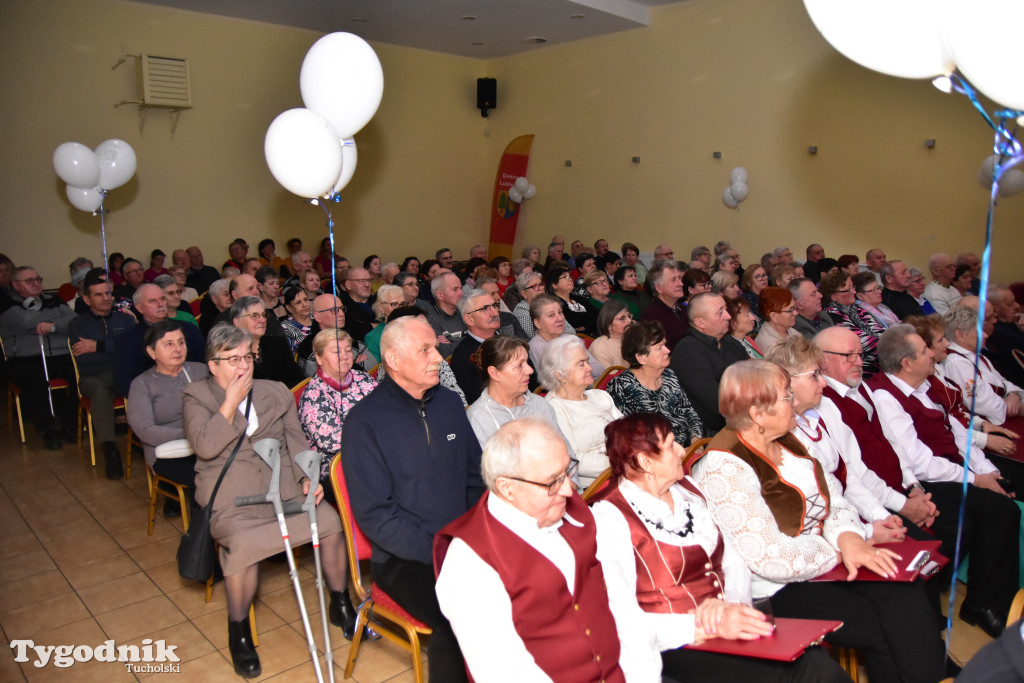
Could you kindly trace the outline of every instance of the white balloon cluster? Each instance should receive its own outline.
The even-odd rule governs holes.
[[[532,199],[536,194],[537,190],[535,186],[529,182],[526,177],[521,176],[517,178],[513,186],[508,189],[508,196],[511,201],[518,204],[525,200]]]
[[[998,190],[1001,197],[1009,197],[1017,194],[1024,190],[1024,171],[1015,168],[1011,168],[1002,174]],[[978,179],[981,186],[987,189],[992,188],[996,163],[999,161],[999,155],[994,154],[987,157],[983,162],[979,172]]]
[[[268,127],[264,147],[267,163],[275,179],[290,192],[308,198],[334,196],[346,186],[353,176],[356,167],[357,155],[354,135],[365,126],[377,111],[383,94],[383,71],[377,55],[364,40],[350,33],[338,32],[321,37],[307,52],[300,71],[300,90],[305,108],[291,109],[280,114]]]
[[[748,174],[745,168],[741,167],[736,167],[730,173],[730,185],[723,191],[723,202],[728,208],[733,209],[738,208],[739,203],[746,199],[749,193],[749,189],[747,185]]]
[[[58,146],[53,155],[54,168],[59,177],[67,183],[66,194],[71,204],[82,211],[95,212],[100,209],[106,192],[124,185],[133,177],[137,164],[137,157],[132,147],[125,141],[117,139],[103,141],[94,151],[79,142],[65,142]]]
[[[909,78],[931,78],[952,74],[955,68],[977,89],[1000,104],[1024,111],[1024,82],[1019,73],[1019,48],[1016,42],[1001,35],[1002,27],[1021,26],[1024,22],[1024,3],[1019,0],[803,0],[814,24],[830,44],[848,58],[868,68],[894,76]]]

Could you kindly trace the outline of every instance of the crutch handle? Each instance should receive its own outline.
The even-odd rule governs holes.
[[[284,514],[288,515],[292,515],[304,512],[304,508],[303,504],[297,501],[288,501],[283,503]]]
[[[236,498],[236,506],[244,506],[260,504],[271,502],[268,498],[268,496],[264,494],[265,495],[258,495],[239,497]]]

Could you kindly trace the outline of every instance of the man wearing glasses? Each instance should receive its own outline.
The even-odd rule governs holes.
[[[472,404],[480,395],[483,389],[479,370],[472,359],[473,354],[478,350],[484,341],[496,335],[500,326],[499,306],[487,291],[477,288],[471,290],[460,299],[457,306],[468,329],[452,352],[450,364],[457,381],[465,396],[468,403]]]
[[[345,318],[344,329],[352,338],[354,342],[363,342],[366,334],[372,330],[375,316],[372,310],[372,305],[375,297],[372,293],[372,279],[367,269],[358,267],[348,269],[341,298],[345,311]]]
[[[11,284],[13,292],[0,296],[0,329],[10,380],[21,389],[21,408],[43,436],[46,449],[59,451],[62,447],[61,430],[62,420],[52,414],[48,397],[48,387],[41,356],[45,348],[47,368],[51,378],[62,378],[74,386],[74,374],[68,346],[69,323],[75,316],[74,312],[60,298],[43,294],[42,278],[35,269],[29,266],[21,266],[13,270]],[[75,402],[68,397],[62,416],[66,425],[73,425]],[[69,441],[76,436],[72,427]],[[67,394],[75,393],[72,388],[62,393]]]
[[[441,530],[434,540],[434,566],[438,574],[436,590],[441,609],[450,622],[474,680],[660,680],[661,659],[642,623],[635,600],[611,601],[597,554],[596,522],[585,502],[575,493],[572,479],[579,464],[571,460],[557,430],[539,419],[526,418],[506,423],[485,445],[481,467],[488,492],[470,511]]]
[[[299,365],[307,377],[311,377],[315,374],[318,367],[313,347],[314,339],[319,332],[325,329],[344,329],[346,324],[346,307],[339,298],[329,294],[321,294],[314,299],[311,306],[311,315],[313,322],[309,333],[298,346],[296,353]],[[366,359],[366,348],[363,342],[353,341],[352,345],[354,365],[361,367]]]

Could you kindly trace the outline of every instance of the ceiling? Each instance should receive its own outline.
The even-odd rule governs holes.
[[[134,0],[139,2],[204,13],[252,20],[324,32],[347,31],[369,40],[464,56],[487,59],[649,25],[649,7],[670,4],[681,0]]]

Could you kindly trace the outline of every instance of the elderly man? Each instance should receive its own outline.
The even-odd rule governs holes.
[[[367,269],[358,267],[348,269],[343,285],[344,290],[341,294],[340,298],[344,307],[345,315],[344,329],[352,338],[354,342],[363,342],[365,337],[374,327],[375,314],[372,309],[375,298],[372,293],[372,279]]]
[[[793,297],[797,316],[794,328],[802,335],[809,340],[822,330],[834,326],[834,322],[828,314],[822,311],[822,296],[813,282],[808,278],[796,278],[790,282],[787,287]]]
[[[127,397],[133,379],[154,364],[154,360],[145,352],[143,340],[146,330],[154,323],[167,319],[167,309],[166,296],[158,286],[151,284],[143,284],[136,292],[133,298],[134,305],[140,316],[139,324],[116,336],[114,340],[114,388],[117,395]],[[184,335],[188,351],[187,360],[197,362],[205,362],[205,340],[202,333],[193,325],[186,323],[178,323]]]
[[[462,296],[462,284],[458,277],[450,272],[442,272],[431,280],[431,290],[434,300],[430,311],[427,315],[428,321],[435,331],[438,348],[443,357],[451,355],[457,343],[468,328],[463,318],[458,311],[458,303]]]
[[[577,470],[556,430],[539,419],[526,418],[505,424],[486,445],[481,468],[489,491],[472,510],[440,531],[435,540],[434,561],[438,574],[436,592],[442,609],[456,633],[471,675],[477,680],[538,681],[660,681],[661,659],[636,603],[609,594],[598,557],[596,521],[585,502],[573,491],[572,477]]]
[[[315,374],[318,367],[314,350],[314,339],[319,332],[325,329],[344,329],[346,322],[346,308],[340,299],[330,294],[321,294],[315,298],[311,304],[310,314],[313,320],[310,331],[297,348],[298,362],[306,377],[311,377]],[[363,342],[353,342],[352,348],[354,365],[360,367],[366,359],[366,349]]]
[[[213,324],[227,323],[232,324],[231,306],[240,299],[246,297],[260,297],[261,293],[258,282],[254,276],[243,273],[230,279],[228,286],[228,294],[229,300],[227,308],[220,308],[224,301],[214,302],[220,312],[214,319]],[[263,332],[268,336],[286,339],[286,335],[277,317],[271,314],[266,317],[266,328]],[[213,296],[212,287],[210,296]]]
[[[465,294],[458,302],[458,309],[467,327],[467,332],[453,349],[450,364],[457,381],[465,396],[468,403],[472,404],[482,393],[483,386],[479,370],[472,357],[484,341],[496,335],[500,326],[499,305],[491,294],[477,287]]]
[[[911,282],[911,272],[901,260],[887,261],[881,268],[880,275],[883,283],[882,298],[882,303],[887,306],[903,321],[910,316],[924,314],[916,299],[907,291]]]
[[[48,388],[41,355],[45,351],[47,367],[51,378],[62,378],[74,385],[74,371],[69,354],[68,339],[69,324],[76,314],[58,297],[43,294],[42,278],[33,267],[21,266],[13,270],[11,284],[13,292],[0,295],[0,337],[3,341],[9,378],[21,391],[21,403],[24,412],[43,436],[45,447],[50,450],[60,450],[62,446],[60,431],[62,421],[51,413],[48,397]],[[72,425],[74,404],[70,397],[66,396],[63,424]]]
[[[608,241],[602,238],[595,241],[594,246],[594,252],[596,257],[604,257],[609,250],[609,246]]]
[[[121,272],[124,282],[114,287],[113,296],[117,299],[131,299],[137,289],[144,281],[144,275],[145,271],[142,263],[137,260],[132,258],[128,258],[121,264]]]
[[[816,286],[820,281],[821,274],[818,262],[825,257],[825,251],[821,244],[814,243],[807,246],[806,251],[806,259],[803,265],[805,277],[809,278]]]
[[[972,283],[968,290],[969,294],[979,295],[980,291],[980,283],[982,263],[980,258],[976,254],[969,252],[959,253],[954,264],[958,267],[965,264],[970,270]]]
[[[660,322],[665,330],[666,344],[669,349],[674,349],[679,341],[686,335],[689,325],[686,309],[683,301],[685,293],[681,274],[675,261],[669,259],[654,262],[648,273],[647,288],[653,299],[643,312],[641,320],[654,320]]]
[[[773,251],[771,256],[772,262],[772,267],[776,266],[787,265],[793,261],[792,252],[788,246],[778,246]]]
[[[952,287],[952,283],[955,277],[956,266],[953,260],[947,255],[943,253],[936,253],[929,260],[929,268],[933,279],[925,288],[924,297],[932,306],[937,313],[943,314],[960,300],[961,295],[956,288]]]
[[[869,391],[860,391],[861,349],[855,335],[827,329],[817,340],[825,354],[847,358],[845,381],[836,389],[831,381],[824,394],[833,400],[846,426],[852,431],[867,465],[892,488],[909,492],[916,486],[931,494],[939,513],[931,527],[943,544],[939,551],[951,558],[954,554],[964,469],[964,447],[971,450],[968,493],[966,499],[966,528],[973,530],[963,538],[971,558],[967,596],[959,615],[969,624],[978,625],[995,638],[1002,630],[1006,613],[1017,587],[1019,510],[999,484],[1000,474],[975,445],[971,445],[963,425],[949,417],[927,394],[933,363],[932,353],[911,325],[895,325],[884,332],[878,348],[881,371],[869,381]],[[830,426],[835,419],[824,418]],[[901,472],[893,471],[897,462]]]
[[[660,244],[654,249],[653,256],[653,263],[662,260],[668,260],[675,261],[674,251],[670,245],[666,244]]]
[[[867,251],[865,257],[865,265],[861,268],[862,272],[871,272],[874,276],[879,285],[884,285],[881,276],[881,269],[887,261],[885,252],[879,248],[874,248]]]
[[[204,257],[201,250],[198,246],[191,246],[185,250],[188,257],[187,286],[193,288],[201,295],[207,292],[211,284],[220,278],[220,274],[218,270],[210,266],[204,265]]]
[[[239,272],[244,272],[246,258],[248,251],[248,243],[242,238],[236,238],[228,247],[229,254],[230,258],[222,265],[222,269],[230,267],[238,268]]]
[[[306,379],[306,376],[296,363],[288,341],[285,337],[271,337],[266,334],[268,313],[264,308],[260,297],[244,296],[235,300],[228,312],[231,324],[249,332],[254,340],[253,351],[256,357],[253,373],[254,378],[280,382],[290,389]]]
[[[554,261],[564,260],[564,241],[553,241],[548,245],[547,258],[544,265],[545,269],[547,269],[548,265]]]
[[[992,310],[996,319],[992,333],[986,341],[984,352],[1003,376],[1018,386],[1024,386],[1024,370],[1014,356],[1014,349],[1024,351],[1024,318],[1021,314],[1020,308],[1011,290],[1003,288],[992,288],[988,296],[988,305]]]
[[[471,508],[485,491],[480,475],[480,446],[468,421],[463,404],[456,394],[438,385],[441,357],[436,348],[436,335],[431,326],[418,317],[403,317],[388,324],[381,338],[381,356],[387,374],[374,391],[350,410],[345,421],[340,455],[354,516],[372,545],[372,571],[375,582],[400,605],[433,629],[428,651],[431,678],[447,682],[466,681],[464,663],[451,627],[440,609],[434,589],[433,538],[439,530]]]
[[[129,314],[113,311],[113,300],[110,285],[103,276],[94,273],[87,276],[83,284],[83,298],[89,310],[70,321],[68,334],[72,352],[77,359],[80,393],[90,401],[94,437],[101,443],[105,461],[107,479],[122,479],[123,469],[115,438],[113,359],[115,337],[134,328],[137,324]]]
[[[220,315],[230,308],[232,301],[230,290],[231,278],[220,278],[210,283],[207,295],[200,301],[200,314],[197,318],[198,325],[204,337],[214,325],[220,321]]]
[[[729,365],[749,358],[742,343],[729,333],[731,316],[727,312],[724,298],[715,293],[701,293],[692,298],[688,308],[690,327],[686,337],[679,341],[672,354],[670,365],[700,418],[707,432],[712,434],[725,427],[725,421],[718,409],[718,387],[722,374]]]
[[[442,247],[435,252],[435,258],[438,262],[441,268],[450,270],[453,268],[454,262],[453,256],[450,248]]]

